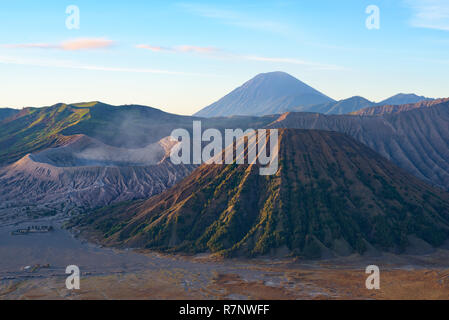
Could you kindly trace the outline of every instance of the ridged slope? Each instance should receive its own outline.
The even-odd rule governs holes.
[[[435,106],[440,104],[449,102],[449,97],[444,99],[428,100],[421,101],[417,103],[406,104],[400,105],[388,105],[376,106],[365,108],[354,112],[351,114],[358,115],[367,115],[371,116],[378,115],[393,114],[408,111],[415,109],[422,108],[427,108]]]
[[[284,128],[315,129],[335,131],[345,133],[368,146],[396,164],[421,179],[449,190],[449,101],[445,100],[444,102],[427,107],[415,109],[394,114],[387,114],[383,116],[353,116],[347,115],[337,116],[306,113],[288,113],[283,115],[269,126],[273,128]]]
[[[167,251],[202,252],[215,252],[226,255],[239,255],[250,256],[270,254],[284,255],[289,254],[313,258],[338,254],[363,253],[374,248],[381,250],[403,250],[407,247],[409,236],[413,235],[437,246],[449,237],[449,194],[431,187],[402,170],[360,143],[345,135],[336,132],[292,130],[280,130],[280,165],[278,173],[272,176],[260,176],[257,165],[203,165],[174,187],[148,200],[101,209],[72,222],[88,234],[94,232],[104,244],[148,248]]]

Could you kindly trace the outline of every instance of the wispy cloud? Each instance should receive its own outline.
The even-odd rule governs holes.
[[[17,48],[32,49],[36,48],[41,49],[56,49],[68,51],[87,50],[98,49],[102,49],[110,47],[114,45],[114,41],[104,38],[79,38],[65,41],[57,44],[45,43],[36,43],[14,44],[4,44],[0,45],[1,47],[8,48]]]
[[[219,49],[211,47],[202,47],[194,46],[184,45],[176,48],[176,50],[183,52],[190,52],[201,53],[205,54],[214,53],[219,51]]]
[[[199,54],[207,55],[210,58],[229,60],[238,60],[253,61],[269,63],[291,64],[296,65],[300,65],[316,70],[342,70],[346,68],[340,66],[328,64],[324,64],[295,58],[277,57],[269,57],[254,55],[248,55],[232,53],[218,48],[210,47],[201,47],[188,45],[173,47],[167,47],[144,44],[140,44],[136,46],[136,48],[145,49],[153,52],[162,53],[186,53],[193,52]]]
[[[217,20],[224,24],[242,27],[252,29],[256,29],[274,32],[283,32],[288,28],[282,23],[270,20],[265,17],[257,17],[244,13],[233,10],[226,9],[209,5],[190,3],[178,3],[179,6],[192,14]]]
[[[345,68],[340,66],[327,64],[323,64],[299,59],[291,58],[270,57],[252,56],[243,56],[241,57],[247,60],[266,62],[279,63],[299,65],[305,66],[317,70],[344,70]]]
[[[413,16],[410,21],[410,22],[413,27],[435,29],[440,30],[449,31],[449,0],[405,0],[405,4],[410,7],[413,11]]]
[[[154,46],[146,44],[138,44],[140,45],[136,45],[136,48],[149,50],[155,52],[172,52],[171,48],[166,47]]]
[[[50,59],[52,60],[40,59],[31,59],[14,57],[0,56],[0,64],[17,65],[40,67],[63,68],[69,69],[88,70],[95,71],[116,72],[139,73],[161,74],[174,75],[201,76],[213,76],[209,74],[195,73],[177,71],[156,69],[144,68],[134,68],[116,67],[97,65],[87,65],[72,61]]]
[[[80,50],[97,49],[106,48],[110,47],[114,45],[114,41],[108,39],[102,38],[82,38],[78,39],[75,39],[64,42],[60,45],[63,50],[70,50],[68,51],[76,50]]]
[[[1,47],[6,48],[30,48],[49,49],[53,49],[57,48],[57,46],[46,43],[28,43],[26,44],[4,44],[0,45]]]
[[[161,52],[184,53],[190,53],[209,54],[216,53],[220,51],[219,49],[212,47],[202,47],[198,46],[186,45],[172,47],[168,47],[156,46],[145,44],[140,44],[135,47],[137,48],[149,50],[155,52]]]

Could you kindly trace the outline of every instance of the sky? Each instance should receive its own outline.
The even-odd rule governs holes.
[[[430,97],[449,97],[449,0],[363,0],[229,1],[117,1],[50,1],[0,0],[0,107],[46,106],[60,102],[71,103],[89,101],[100,101],[116,105],[127,104],[143,104],[173,113],[189,115],[214,102],[259,73],[274,71],[285,71],[325,94],[337,100],[359,95],[374,101],[379,101],[398,93],[414,93]],[[368,28],[366,21],[378,21],[371,19],[373,11],[367,12],[367,7],[375,5],[379,10],[379,28]],[[79,21],[75,16],[79,9]]]

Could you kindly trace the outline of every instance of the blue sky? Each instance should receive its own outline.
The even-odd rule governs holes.
[[[60,102],[74,102],[98,100],[114,104],[142,104],[181,114],[191,114],[220,98],[258,73],[278,70],[287,72],[335,99],[359,95],[378,101],[400,92],[419,94],[432,97],[449,97],[449,0],[390,0],[242,1],[69,1],[12,1],[0,0],[0,107],[44,106]],[[371,4],[380,8],[380,30],[368,30],[365,25],[368,14],[364,11]],[[74,4],[80,9],[80,28],[69,30],[66,26],[66,8]]]

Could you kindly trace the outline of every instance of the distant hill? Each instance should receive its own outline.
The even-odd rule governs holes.
[[[174,121],[190,120],[190,117],[185,117],[168,114],[157,109],[141,106],[128,106],[118,107],[96,102],[80,104],[69,104],[60,103],[49,107],[37,108],[25,108],[13,117],[0,124],[0,164],[13,162],[30,153],[52,147],[64,145],[70,141],[72,135],[79,134],[85,134],[116,146],[125,145],[130,147],[143,145],[156,142],[160,139],[170,134],[170,130],[164,130],[164,123],[170,119]],[[148,125],[151,120],[154,126]]]
[[[268,126],[274,128],[316,129],[343,132],[363,143],[419,178],[449,190],[449,99],[444,99],[428,107],[414,108],[410,110],[392,114],[388,113],[380,116],[336,115],[326,115],[310,113],[286,113]]]
[[[287,130],[280,130],[279,170],[275,176],[261,176],[257,165],[203,165],[174,187],[148,200],[122,204],[97,210],[71,222],[83,231],[85,236],[93,236],[104,244],[124,247],[147,248],[172,252],[179,251],[191,253],[212,252],[227,256],[291,255],[309,258],[316,258],[384,251],[404,252],[410,243],[410,238],[418,238],[434,246],[440,246],[449,236],[449,194],[430,186],[402,170],[364,145],[341,133],[311,130]]]
[[[202,119],[197,117],[183,116],[167,113],[157,109],[145,106],[135,105],[114,106],[99,102],[69,104],[60,103],[52,106],[39,108],[25,108],[14,116],[0,123],[0,167],[18,160],[27,154],[37,152],[48,148],[61,146],[69,143],[74,135],[82,134],[96,139],[111,146],[133,148],[143,147],[151,143],[155,143],[165,137],[170,135],[172,130],[176,128],[192,128],[192,121]],[[215,128],[235,128],[262,127],[274,120],[274,116],[260,117],[240,117],[209,119],[203,119],[203,126]]]
[[[359,110],[365,110],[370,108],[374,110],[381,110],[380,107],[389,106],[386,110],[393,106],[401,106],[421,103],[421,105],[425,105],[435,100],[433,99],[424,97],[413,94],[399,94],[378,103],[373,102],[359,96],[355,96],[350,98],[332,102],[325,103],[305,108],[301,107],[295,110],[290,111],[303,112],[313,112],[325,114],[334,114],[338,115],[349,114],[362,114]],[[399,110],[395,107],[394,110]]]
[[[432,98],[428,98],[423,96],[419,96],[415,94],[408,94],[400,93],[377,103],[377,105],[395,105],[408,104],[415,103],[426,100],[432,100]]]
[[[20,112],[20,110],[9,108],[0,108],[0,121],[1,121],[14,115]]]
[[[258,115],[279,114],[299,108],[306,108],[315,105],[335,101],[290,75],[283,72],[271,72],[258,75],[216,102],[196,113],[195,116],[208,117],[212,117],[236,115]]]
[[[350,98],[334,102],[330,102],[305,108],[302,108],[298,111],[315,112],[325,114],[346,114],[368,107],[373,106],[375,103],[364,98],[359,96],[355,96]]]
[[[444,98],[446,99],[425,100],[415,103],[399,105],[383,105],[365,108],[354,112],[351,114],[358,115],[371,115],[369,116],[378,115],[393,114],[420,108],[427,108],[444,103],[449,102],[449,98]]]

